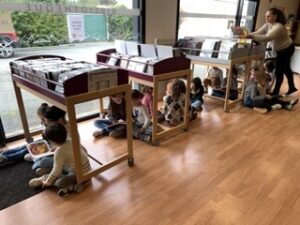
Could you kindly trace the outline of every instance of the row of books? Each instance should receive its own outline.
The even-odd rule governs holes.
[[[86,62],[54,57],[53,58],[49,58],[42,58],[27,60],[17,60],[10,63],[13,73],[25,78],[30,81],[36,83],[45,88],[53,90],[63,94],[64,92],[64,82],[71,78],[82,74],[87,73],[89,77],[88,80],[89,81],[88,88],[89,91],[94,91],[112,86],[117,85],[117,71],[108,67]],[[102,82],[104,79],[109,81],[107,82]]]
[[[153,75],[153,65],[163,59],[173,57],[174,55],[174,50],[172,46],[157,45],[151,44],[139,44],[136,42],[127,41],[119,40],[115,40],[115,45],[116,53],[112,53],[108,59],[106,63],[111,66],[117,66],[126,69],[141,73],[150,74],[148,75]]]

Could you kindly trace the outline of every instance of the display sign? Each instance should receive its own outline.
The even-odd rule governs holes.
[[[74,41],[81,41],[85,39],[84,21],[84,16],[82,15],[69,15],[67,16],[68,26],[69,36],[69,40],[73,42]]]

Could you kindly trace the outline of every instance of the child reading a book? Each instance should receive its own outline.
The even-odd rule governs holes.
[[[229,97],[227,97],[231,100],[234,100],[238,98],[238,82],[237,78],[238,74],[238,69],[234,66],[232,67],[231,76],[231,82],[229,94]],[[215,89],[213,89],[212,94],[212,96],[216,96],[218,97],[225,98],[227,88],[228,78],[228,72],[227,70],[226,76],[223,80],[222,83],[221,88]]]
[[[193,78],[190,85],[191,91],[190,95],[191,105],[192,108],[197,111],[201,111],[202,109],[203,101],[204,89],[202,85],[201,79],[198,77],[194,77],[196,78]]]
[[[208,88],[209,86],[214,89],[216,88],[220,88],[222,83],[223,77],[223,72],[220,68],[216,67],[213,66],[213,67],[209,69],[207,76],[204,80],[203,82],[206,94],[208,92]]]
[[[66,118],[66,112],[62,110],[55,106],[49,106],[46,104],[43,111],[42,112],[39,116],[41,120],[43,125],[46,127],[51,124],[54,123],[59,123],[65,126],[67,130],[69,129]],[[53,156],[47,156],[37,159],[35,159],[32,168],[37,174],[41,176],[42,175],[50,172],[53,166]],[[55,147],[51,146],[51,151],[54,151]],[[29,155],[26,155],[25,158],[30,159]],[[47,140],[44,136],[43,138]]]
[[[27,161],[32,161],[32,160],[28,151],[27,146],[28,145],[22,145],[22,146],[12,149],[4,151],[0,154],[0,166],[4,166],[9,164],[16,163],[25,159]],[[40,107],[37,110],[37,114],[41,121],[41,125],[45,125],[45,121],[44,114],[45,112],[49,107],[47,103],[42,103]],[[59,118],[59,115],[58,117],[55,118]]]
[[[134,89],[131,94],[133,110],[134,121],[133,124],[133,136],[150,144],[151,144],[152,136],[152,130],[150,114],[149,113],[146,106],[142,104],[143,94],[137,90]]]
[[[54,164],[53,168],[49,174],[30,180],[29,185],[31,187],[40,187],[46,188],[52,186],[59,188],[58,195],[63,197],[71,192],[75,191],[80,192],[82,188],[81,184],[77,184],[75,167],[75,163],[73,155],[72,144],[71,140],[66,137],[68,137],[67,130],[65,126],[59,123],[52,123],[45,128],[44,135],[51,144],[56,147],[54,154]],[[89,160],[87,154],[84,150],[80,149],[81,159],[81,165],[83,173],[88,172],[91,168]],[[61,172],[64,171],[64,173]]]
[[[126,136],[126,123],[125,125],[126,117],[126,106],[124,97],[123,93],[118,93],[120,94],[113,95],[108,98],[110,98],[110,102],[109,104],[107,118],[101,119],[95,121],[94,124],[98,129],[92,133],[94,137],[106,136],[108,135],[115,138],[124,137]]]

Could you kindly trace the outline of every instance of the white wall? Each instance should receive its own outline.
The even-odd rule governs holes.
[[[283,7],[284,9],[285,15],[287,16],[290,14],[296,14],[298,10],[298,5],[299,7],[300,0],[261,0],[260,2],[257,20],[256,23],[256,29],[257,29],[262,26],[265,22],[265,14],[268,9],[272,7]]]
[[[177,5],[177,0],[146,0],[146,10],[145,23],[146,27],[145,34],[145,43],[154,43],[154,38],[169,39],[175,39],[176,35],[176,27]]]

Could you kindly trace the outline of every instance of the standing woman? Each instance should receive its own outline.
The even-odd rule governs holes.
[[[266,22],[260,29],[255,32],[248,34],[246,38],[251,38],[256,41],[267,42],[271,42],[273,49],[276,53],[276,68],[275,72],[276,78],[276,83],[272,95],[279,95],[280,88],[282,84],[283,80],[283,74],[287,76],[289,90],[285,95],[289,95],[297,91],[296,86],[295,88],[293,77],[293,73],[290,67],[290,60],[294,52],[295,48],[293,43],[285,26],[286,24],[286,18],[283,12],[276,8],[270,8],[266,13]]]

